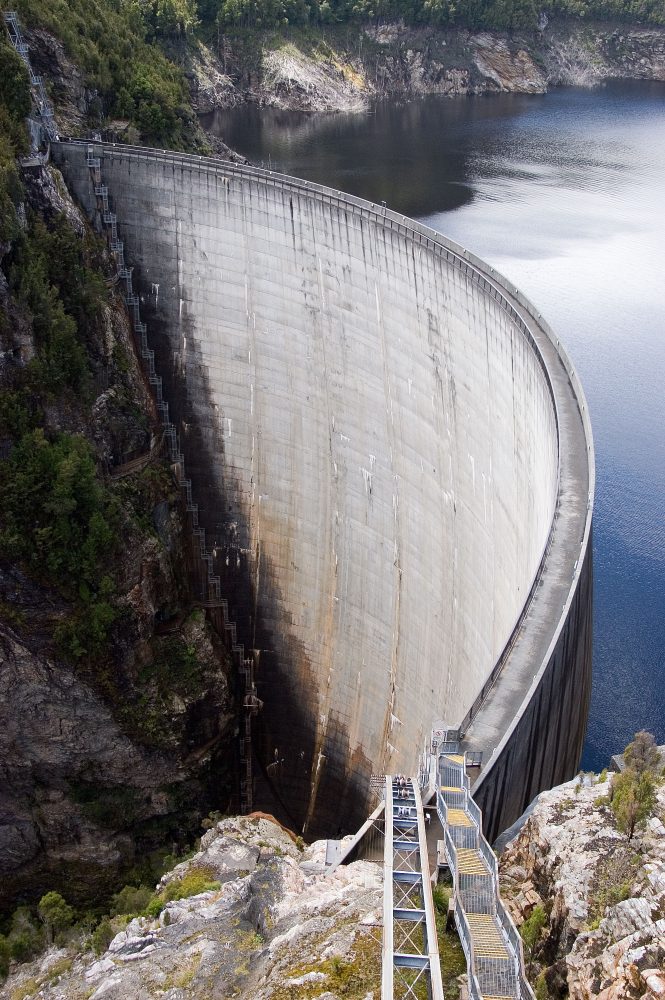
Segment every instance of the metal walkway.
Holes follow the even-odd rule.
[[[456,924],[467,962],[470,1000],[534,1000],[534,995],[524,973],[524,962],[521,938],[499,895],[498,871],[496,858],[482,832],[482,814],[471,796],[465,756],[459,753],[459,743],[443,741],[438,748],[438,774],[437,811],[444,830],[445,849],[454,884],[454,912]]]
[[[420,1000],[424,995],[430,1000],[443,1000],[443,994],[437,936],[428,859],[425,822],[420,791],[417,779],[386,776],[385,790],[384,899],[383,962],[382,967],[382,997],[386,1000]]]

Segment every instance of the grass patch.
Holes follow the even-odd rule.
[[[199,969],[201,962],[201,954],[194,954],[182,966],[168,974],[162,985],[162,990],[168,990],[174,988],[185,989],[191,985]]]
[[[611,907],[624,900],[630,898],[632,886],[641,866],[640,856],[622,844],[613,846],[612,853],[605,854],[600,858],[591,881],[588,924],[590,931],[598,928],[607,907]]]
[[[433,887],[433,898],[435,909],[435,916],[439,948],[439,956],[444,995],[452,1000],[457,1000],[460,992],[458,977],[467,972],[466,959],[459,937],[453,925],[450,929],[446,931],[447,917],[452,889],[446,886],[439,884]]]
[[[35,994],[41,988],[41,982],[32,977],[21,985],[13,989],[9,1000],[25,1000]]]
[[[330,992],[345,1000],[362,1000],[371,992],[378,998],[381,992],[381,931],[373,929],[370,932],[358,932],[348,957],[334,956],[322,961],[310,962],[300,966],[290,968],[280,973],[280,977],[292,979],[298,978],[310,972],[319,972],[325,975],[325,980],[318,980],[297,986],[286,984],[276,987],[271,995],[271,1000],[292,1000],[296,996],[301,1000],[314,1000],[323,993]]]
[[[148,903],[145,911],[148,916],[157,917],[168,902],[175,901],[191,897],[204,892],[219,890],[222,884],[216,879],[214,870],[208,866],[193,866],[180,878],[170,883],[160,892],[154,895]]]

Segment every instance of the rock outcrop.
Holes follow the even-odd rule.
[[[665,790],[659,788],[657,813],[648,822],[645,829],[630,840],[617,829],[607,798],[610,783],[587,775],[540,795],[519,835],[506,848],[500,859],[501,890],[518,927],[538,905],[544,906],[548,920],[534,952],[533,979],[540,973],[550,998],[569,996],[573,1000],[654,1000],[665,995],[665,829],[659,817],[665,807]]]
[[[45,392],[40,417],[48,437],[65,434],[86,439],[96,462],[99,480],[117,510],[118,554],[113,570],[116,617],[107,646],[93,662],[67,657],[57,643],[58,629],[76,613],[76,596],[59,587],[58,579],[0,554],[0,909],[36,899],[49,889],[64,889],[73,903],[100,902],[116,887],[122,872],[151,850],[189,842],[209,809],[228,808],[233,792],[235,705],[227,653],[192,600],[188,582],[189,539],[177,486],[164,455],[154,404],[137,356],[127,312],[113,283],[111,267],[102,260],[97,280],[110,285],[98,313],[86,320],[86,352],[90,370],[90,398],[81,400]],[[0,271],[0,390],[11,391],[39,349],[30,314]],[[24,172],[25,208],[50,224],[63,216],[79,240],[92,240],[83,217],[71,199],[57,170],[47,167]],[[0,457],[7,458],[13,442],[0,434]],[[80,97],[75,73],[66,83]],[[138,468],[125,460],[139,455]]]
[[[193,82],[194,105],[201,113],[235,106],[247,100],[275,108],[309,111],[357,111],[366,109],[372,100],[382,97],[412,98],[424,94],[468,95],[497,92],[540,93],[560,84],[592,86],[613,78],[665,80],[665,29],[597,24],[543,22],[542,29],[529,35],[405,26],[401,24],[370,25],[320,38],[316,44],[299,47],[293,40],[266,39],[257,65],[249,73],[244,67],[242,53],[234,51],[231,41],[224,40],[220,56],[202,45],[191,54],[190,76]]]
[[[159,917],[116,918],[116,926],[124,924],[100,956],[71,948],[52,951],[40,961],[19,967],[0,990],[0,997],[38,995],[45,1000],[144,1000],[151,997],[235,997],[239,1000],[287,1000],[294,997],[324,1000],[380,1000],[382,868],[371,862],[356,862],[327,875],[322,863],[325,846],[323,841],[301,850],[288,833],[268,818],[245,817],[223,820],[203,836],[199,853],[164,877],[157,889],[166,895],[202,872],[212,887],[194,895],[167,902]]]

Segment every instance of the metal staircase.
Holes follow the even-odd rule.
[[[8,30],[9,37],[12,45],[23,61],[28,69],[34,109],[48,141],[57,141],[59,136],[55,122],[52,105],[47,95],[42,78],[33,72],[29,56],[29,47],[23,36],[17,12],[10,11],[4,13],[3,17]],[[39,143],[33,135],[33,144],[36,153]]]
[[[437,750],[439,786],[437,792],[437,811],[443,828],[446,854],[453,879],[455,920],[467,961],[470,1000],[534,1000],[534,995],[524,973],[522,941],[499,895],[498,870],[495,856],[482,833],[482,815],[471,795],[464,754],[459,752],[459,742],[444,737]]]
[[[438,944],[428,860],[425,823],[419,785],[417,779],[387,776],[385,788],[384,896],[384,923],[382,969],[382,997],[386,1000],[417,1000],[426,995],[429,1000],[443,1000]]]

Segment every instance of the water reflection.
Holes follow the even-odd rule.
[[[479,126],[490,136],[527,111],[535,98],[507,94],[499,100],[426,98],[421,101],[398,105],[381,102],[369,114],[311,115],[250,107],[203,116],[203,124],[256,164],[329,185],[377,202],[384,200],[399,213],[416,216],[436,211],[451,211],[471,201],[474,192],[466,179],[473,173],[469,161],[478,155],[476,136]]]

